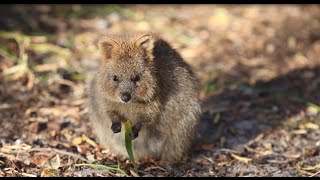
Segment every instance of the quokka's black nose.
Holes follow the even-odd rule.
[[[122,93],[121,100],[125,102],[127,102],[131,99],[131,95],[128,93]]]

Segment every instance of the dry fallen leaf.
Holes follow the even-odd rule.
[[[40,176],[43,177],[55,177],[59,176],[59,173],[57,169],[46,168],[45,167],[43,171],[42,171]]]
[[[89,152],[86,153],[86,158],[90,161],[95,161],[96,160],[94,156],[94,155]]]
[[[310,123],[307,123],[303,126],[308,129],[313,129],[318,130],[319,129],[319,125],[314,123],[308,122]]]
[[[31,146],[26,144],[19,144],[17,145],[11,145],[3,146],[0,150],[0,152],[10,152],[12,150],[27,150],[31,149]]]
[[[221,162],[216,165],[220,167],[225,165],[229,163],[230,162]]]
[[[25,173],[21,173],[22,176],[27,177],[37,177],[37,175]]]
[[[295,130],[291,131],[291,133],[296,134],[306,134],[307,132],[307,130],[303,129],[298,129],[300,130]]]
[[[212,158],[201,155],[202,158],[210,162],[210,164],[213,164],[211,165],[215,164],[214,160]]]
[[[68,116],[76,118],[79,118],[79,113],[80,109],[78,107],[74,107],[60,106],[61,107],[45,108],[46,107],[42,108],[39,109],[39,113],[42,115],[49,115],[60,116],[64,117]]]
[[[316,115],[319,111],[320,110],[315,107],[311,106],[308,106],[310,107],[306,107],[308,108],[306,109],[308,114],[312,115]]]
[[[317,171],[317,172],[309,176],[309,177],[313,177],[319,174],[320,174],[320,171]]]
[[[231,152],[231,156],[236,159],[242,162],[249,163],[251,161],[253,160],[250,158],[243,157],[236,155],[232,153]]]
[[[135,171],[130,169],[129,172],[130,170],[131,175],[133,175],[135,177],[139,177],[139,176]]]
[[[143,171],[150,171],[148,170],[158,169],[163,171],[167,171],[163,168],[158,166],[150,166],[152,167],[148,167]]]
[[[52,169],[57,169],[61,166],[61,162],[59,154],[56,155],[56,156],[49,161],[49,164]]]
[[[34,74],[30,71],[27,73],[28,81],[26,86],[28,90],[31,90],[33,88],[34,84],[35,78]]]
[[[304,62],[308,61],[307,57],[305,57],[302,53],[299,53],[295,54],[293,58],[295,62],[296,61]]]
[[[72,144],[76,146],[82,143],[83,142],[83,138],[81,137],[77,137],[72,140]]]
[[[55,70],[59,68],[60,67],[56,64],[38,64],[40,65],[36,65],[34,68],[35,71],[39,72],[52,71],[57,71]]]
[[[305,174],[311,176],[315,173],[310,173],[310,172],[299,169],[298,171],[302,174]]]
[[[31,158],[33,163],[36,164],[36,165],[41,167],[45,165],[48,161],[50,157],[46,156],[32,156]]]
[[[82,136],[83,141],[85,141],[89,144],[94,147],[97,147],[98,146],[94,141],[89,138],[84,134]]]
[[[305,170],[312,170],[319,169],[320,168],[320,164],[318,164],[314,166],[309,166],[301,169]]]

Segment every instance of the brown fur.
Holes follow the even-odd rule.
[[[183,60],[177,52],[171,48],[169,44],[155,35],[146,34],[138,36],[108,36],[100,39],[99,44],[102,55],[101,65],[89,88],[89,99],[90,119],[98,136],[99,142],[105,147],[110,149],[115,155],[119,155],[123,157],[128,157],[125,147],[124,140],[124,127],[122,123],[121,133],[114,133],[111,129],[112,124],[119,121],[124,122],[129,120],[133,126],[140,123],[142,128],[137,130],[139,134],[137,138],[133,140],[133,151],[136,159],[147,157],[160,160],[177,161],[185,158],[190,148],[194,133],[195,126],[199,123],[200,107],[198,99],[198,81],[188,65]],[[130,101],[126,103],[121,100],[121,96],[124,92],[128,92],[132,97]],[[117,81],[113,81],[115,74]]]

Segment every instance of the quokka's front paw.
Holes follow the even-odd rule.
[[[132,131],[130,135],[132,139],[133,140],[137,138],[139,134],[139,132],[141,128],[141,123],[136,123],[136,124],[132,126]]]
[[[121,132],[121,125],[122,127],[121,123],[112,123],[112,124],[111,128],[114,133],[118,133]]]
[[[136,139],[138,136],[139,132],[137,131],[132,131],[130,135],[132,140]]]
[[[122,126],[119,116],[115,114],[113,114],[112,117],[112,123],[111,128],[114,133],[118,133],[121,132],[121,128]]]

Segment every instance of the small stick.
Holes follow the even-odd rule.
[[[43,151],[41,152],[46,151],[53,151],[63,155],[71,156],[72,157],[77,158],[85,162],[89,163],[93,162],[81,156],[80,155],[65,151],[53,148],[30,148],[32,149],[24,150],[13,150],[9,152],[12,153],[21,153],[25,152],[30,153],[28,152]]]
[[[309,176],[309,177],[313,177],[319,174],[320,174],[320,171],[319,171],[314,174]]]

